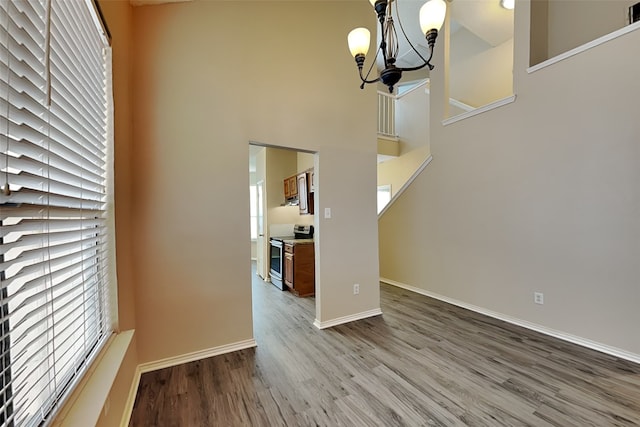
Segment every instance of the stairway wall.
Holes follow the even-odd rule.
[[[612,348],[640,357],[640,338],[638,334],[640,289],[637,285],[640,269],[640,170],[640,124],[637,119],[640,58],[624,53],[635,50],[640,42],[640,31],[635,31],[531,74],[527,73],[530,17],[527,6],[516,8],[514,83],[517,100],[512,104],[445,126],[441,124],[446,96],[443,70],[433,70],[431,86],[432,102],[431,152],[434,160],[379,220],[380,273],[383,277],[515,319]],[[533,292],[545,293],[545,305],[533,304]]]

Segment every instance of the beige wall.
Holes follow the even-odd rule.
[[[529,65],[535,65],[548,59],[549,57],[548,49],[549,49],[548,43],[549,33],[548,25],[549,21],[548,16],[549,4],[549,0],[532,0],[530,4],[530,26],[531,30],[529,39],[530,43],[530,51],[529,49],[530,60]]]
[[[378,308],[377,227],[375,212],[375,87],[360,92],[353,62],[344,44],[344,36],[352,26],[376,25],[367,5],[320,2],[303,3],[198,2],[131,8],[128,1],[102,0],[101,6],[112,33],[114,52],[117,259],[120,327],[137,330],[109,395],[110,410],[101,414],[99,425],[115,425],[121,417],[137,365],[252,338],[252,329],[249,258],[248,141],[256,141],[317,152],[317,165],[326,169],[325,177],[317,166],[317,181],[325,190],[323,204],[334,209],[334,218],[315,222],[326,247],[317,258],[318,281],[323,293],[317,295],[317,319],[322,322]],[[300,42],[309,31],[320,35],[330,19],[336,31],[307,45],[319,64],[334,64],[324,69],[295,55],[272,60],[274,52],[305,52]],[[360,296],[350,295],[353,282],[361,283]],[[313,22],[303,19],[311,14],[318,19]],[[345,237],[350,239],[347,245],[338,244]],[[271,49],[255,49],[259,43]]]
[[[298,152],[297,155],[297,171],[300,172],[305,171],[314,167],[314,155],[310,153]]]
[[[285,201],[283,180],[297,173],[297,153],[292,150],[287,150],[268,147],[266,151],[266,190],[267,212],[268,224],[290,224],[297,223],[300,217],[298,206],[281,206]],[[268,228],[265,232],[270,233]]]
[[[377,176],[377,186],[391,184],[391,193],[392,197],[395,195],[430,155],[430,147],[426,145],[397,158],[388,160],[379,164]]]
[[[636,76],[640,61],[636,55],[626,55],[640,44],[640,31],[636,31],[534,73],[526,74],[529,58],[529,9],[524,1],[516,9],[515,83],[517,99],[513,104],[443,127],[445,89],[443,71],[438,66],[432,73],[431,90],[433,102],[431,112],[431,150],[434,161],[380,220],[379,235],[381,276],[509,316],[640,355],[640,338],[638,334],[640,289],[636,284],[640,275],[640,191],[640,170],[637,166],[639,125],[636,115],[640,84]],[[533,303],[533,291],[544,292],[545,305]],[[608,84],[592,84],[605,79]]]
[[[449,79],[450,85],[449,89],[451,98],[474,107],[480,107],[513,94],[513,38],[493,48],[452,65]]]
[[[425,90],[426,85],[422,84],[417,88],[400,96],[397,100],[395,106],[396,132],[399,136],[400,142],[400,155],[406,154],[416,149],[429,145],[429,135],[428,131],[429,127],[429,96]]]
[[[548,0],[548,54],[550,58],[584,44],[623,27],[628,23],[628,8],[638,2],[634,0],[592,0],[586,1],[564,0]]]
[[[317,298],[317,319],[325,321],[379,307],[377,268],[377,224],[375,212],[375,88],[359,90],[356,70],[343,37],[355,25],[376,25],[366,2],[195,2],[139,7],[134,10],[134,137],[134,194],[132,206],[136,289],[136,322],[139,358],[146,362],[245,340],[252,338],[247,185],[248,141],[252,141],[318,152],[317,180],[322,190],[321,205],[333,208],[333,219],[317,221],[320,246],[317,269],[322,291]],[[361,284],[360,296],[353,296],[350,287],[355,280]],[[324,35],[309,40],[308,34]],[[344,245],[345,229],[350,242]],[[326,22],[333,23],[327,33]]]
[[[375,122],[370,143],[373,149],[348,144],[348,140],[344,140],[344,146],[327,146],[321,150],[316,175],[318,184],[314,195],[319,203],[319,213],[316,217],[316,243],[316,319],[322,322],[327,322],[342,317],[365,312],[379,308],[379,277],[377,244],[378,238],[377,228],[376,147]],[[324,207],[330,207],[332,214],[331,219],[324,219]],[[353,295],[352,290],[355,283],[360,284],[360,295]],[[375,96],[369,100],[375,108]],[[375,119],[375,110],[370,117]]]

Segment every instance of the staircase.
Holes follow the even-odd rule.
[[[428,141],[428,128],[425,124],[428,120],[428,95],[426,91],[427,81],[417,82],[412,88],[398,95],[390,94],[382,91],[378,91],[378,183],[379,199],[383,199],[381,192],[386,192],[387,199],[390,187],[390,201],[384,206],[378,206],[380,216],[389,208],[395,199],[411,182],[430,161],[430,151]],[[412,121],[421,121],[415,126],[410,126]],[[414,115],[425,120],[415,120]],[[410,116],[405,113],[411,111]]]
[[[391,186],[391,198],[389,202],[383,209],[379,207],[379,216],[383,214],[396,199],[413,180],[432,160],[429,141],[429,80],[423,80],[407,86],[396,95],[378,91],[378,183],[379,191],[389,191],[388,186]],[[449,100],[451,111],[463,113],[475,108],[453,99]]]

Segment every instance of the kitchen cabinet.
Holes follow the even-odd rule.
[[[284,181],[284,194],[285,200],[288,200],[290,197],[290,192],[289,181],[290,180],[286,179]]]
[[[312,215],[314,214],[314,206],[315,190],[315,186],[314,182],[315,178],[313,169],[307,173],[307,184],[309,189],[307,197],[308,201],[308,213]]]
[[[295,175],[284,179],[284,192],[285,200],[295,199],[298,195],[297,175]]]
[[[295,204],[296,200],[299,207],[300,214],[314,214],[314,193],[315,187],[313,186],[314,174],[313,169],[310,169],[287,178],[283,180],[285,202],[290,202],[290,204]]]
[[[304,172],[297,175],[297,183],[299,203],[299,208],[300,214],[308,214],[309,212],[308,194],[307,187],[307,174],[308,173]]]
[[[297,175],[297,184],[298,192],[299,208],[300,214],[314,214],[314,193],[310,191],[310,185],[313,176],[311,172],[307,171],[301,173]]]
[[[291,292],[300,297],[311,296],[315,294],[315,272],[314,249],[314,243],[312,242],[298,243],[285,242],[284,247],[284,282]]]
[[[285,247],[283,267],[284,273],[284,282],[289,288],[293,288],[293,278],[294,280],[293,271],[293,246],[288,246],[290,247]]]

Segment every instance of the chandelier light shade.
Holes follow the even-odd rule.
[[[509,10],[513,10],[515,7],[515,0],[501,0],[500,3],[501,6],[505,9]]]
[[[423,63],[414,67],[402,68],[395,65],[398,54],[399,46],[392,10],[393,3],[400,0],[369,0],[377,15],[382,36],[376,56],[381,52],[384,66],[377,78],[370,79],[369,76],[375,64],[375,60],[366,75],[363,75],[363,69],[370,42],[370,32],[364,28],[357,28],[349,33],[348,38],[349,49],[354,57],[358,68],[360,78],[362,82],[361,89],[368,83],[375,83],[380,81],[389,88],[389,93],[393,92],[395,86],[401,78],[404,71],[412,71],[421,69],[428,65],[430,70],[434,68],[430,62],[432,58],[436,39],[439,31],[444,21],[446,13],[446,4],[444,0],[429,0],[421,7],[419,15],[419,22],[429,48],[430,54],[426,60],[408,39],[402,28],[402,24],[398,18],[400,27],[405,38],[415,53],[422,59]]]
[[[348,44],[352,55],[356,57],[359,55],[367,56],[366,55],[369,49],[370,43],[370,33],[368,29],[361,27],[353,30],[349,33],[348,38]]]
[[[421,7],[419,15],[419,20],[422,31],[426,36],[430,30],[434,29],[438,31],[442,28],[446,13],[446,3],[441,0],[432,0],[427,2]]]

